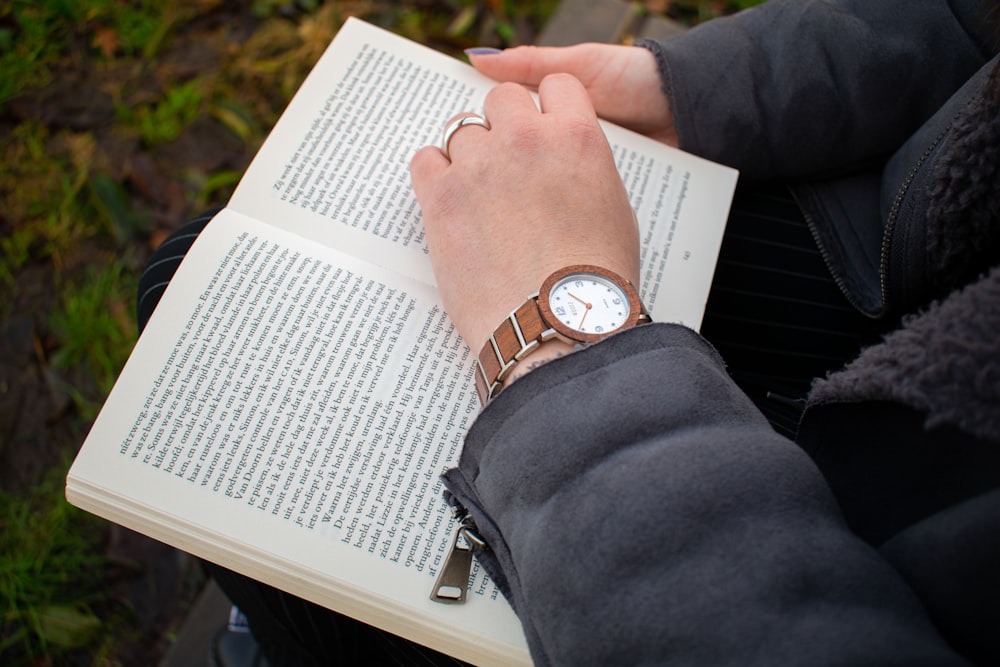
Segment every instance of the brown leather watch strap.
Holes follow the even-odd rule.
[[[540,313],[536,296],[528,299],[524,304],[514,311],[497,327],[484,346],[479,355],[475,377],[475,385],[482,405],[486,404],[497,392],[506,376],[517,362],[524,356],[535,349],[544,339],[555,335],[545,324]],[[550,336],[543,335],[550,331]]]
[[[613,272],[594,265],[571,265],[553,272],[542,284],[541,292],[531,296],[523,305],[508,315],[494,331],[481,350],[476,363],[475,383],[480,402],[485,406],[500,390],[505,380],[515,364],[545,341],[557,337],[570,343],[590,343],[598,341],[615,331],[651,321],[632,282]],[[560,320],[561,306],[554,308],[548,302],[556,291],[565,292],[568,282],[561,288],[560,281],[571,279],[574,285],[582,288],[587,283],[613,294],[610,284],[614,283],[620,291],[616,295],[605,297],[603,291],[594,294],[595,303],[613,316],[604,322],[612,328],[605,333],[599,324],[592,330],[583,330],[583,320],[594,305],[571,293],[567,295],[586,307],[584,312],[578,304],[576,317],[580,319],[579,330]],[[628,304],[623,304],[622,298],[628,299]]]

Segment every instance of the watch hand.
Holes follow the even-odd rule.
[[[567,295],[583,304],[587,309],[589,309],[593,306],[582,299],[581,299],[575,295],[567,291]]]
[[[577,328],[578,330],[582,330],[584,321],[591,308],[592,308],[592,304],[588,303],[584,303],[585,307],[584,313]]]

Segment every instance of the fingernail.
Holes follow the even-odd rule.
[[[492,55],[502,53],[501,49],[490,47],[475,47],[463,50],[468,55]]]

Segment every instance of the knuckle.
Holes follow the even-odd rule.
[[[606,141],[603,133],[598,125],[588,118],[579,116],[568,116],[561,121],[564,131],[573,139],[589,148],[602,143]]]
[[[433,225],[439,222],[443,224],[455,217],[463,215],[468,206],[468,189],[460,175],[451,173],[443,176],[428,195],[425,202],[422,206],[425,218]]]
[[[525,121],[519,121],[510,124],[507,138],[510,148],[518,154],[532,156],[545,150],[543,129],[539,124]]]

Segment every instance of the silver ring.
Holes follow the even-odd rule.
[[[488,122],[484,117],[474,114],[461,117],[449,123],[445,128],[443,133],[440,147],[446,158],[451,159],[448,148],[451,138],[461,127],[469,125],[477,125],[489,130],[490,126]]]

